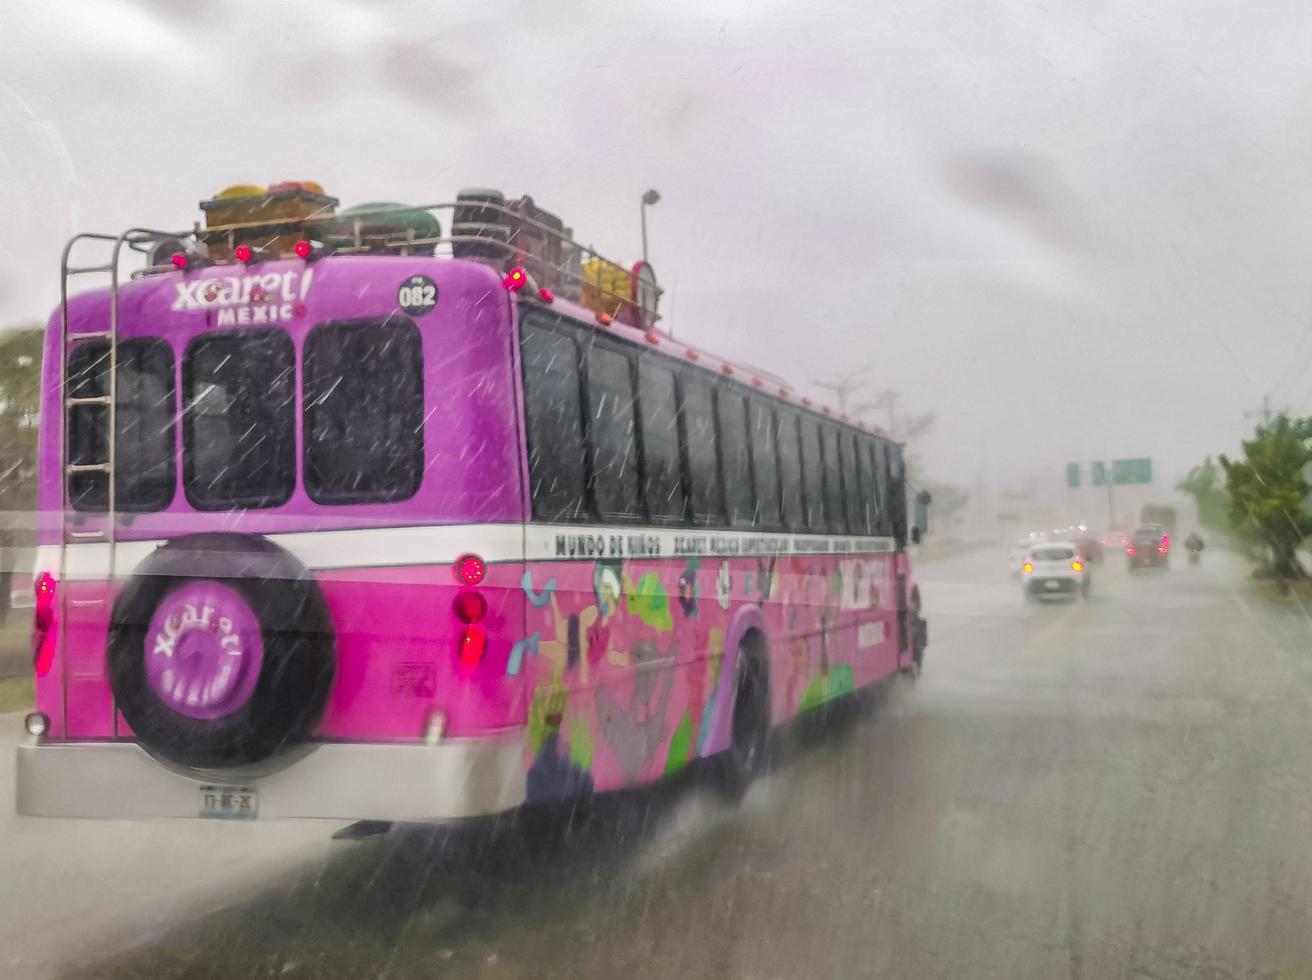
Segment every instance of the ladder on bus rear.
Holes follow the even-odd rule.
[[[60,325],[59,343],[61,420],[59,448],[61,475],[58,565],[58,608],[60,627],[55,631],[65,716],[67,712],[68,686],[67,654],[69,594],[68,547],[72,543],[97,542],[105,544],[104,581],[112,584],[116,573],[116,457],[120,260],[124,245],[143,253],[149,243],[177,239],[176,235],[134,227],[117,236],[86,232],[75,236],[65,245],[61,260]],[[70,283],[74,278],[98,276],[109,276],[108,329],[72,331],[69,312]],[[104,393],[74,397],[70,388],[69,368],[71,344],[101,340],[107,345],[106,383]],[[83,406],[98,406],[106,408],[105,459],[72,463],[69,438],[71,410]],[[106,481],[105,508],[99,528],[80,529],[69,526],[72,509],[70,476],[103,473]],[[80,243],[95,243],[107,260],[102,264],[70,265],[72,253]],[[104,598],[73,603],[102,605]]]
[[[107,580],[114,576],[116,487],[115,473],[119,265],[120,251],[128,234],[115,236],[85,232],[72,238],[64,248],[61,265],[60,341],[59,345],[61,416],[61,492],[59,572],[61,578],[66,578],[67,545],[88,540],[107,544]],[[109,310],[108,329],[72,332],[69,314],[70,281],[77,276],[109,275]],[[71,344],[87,341],[104,341],[107,346],[106,386],[103,394],[75,397],[70,390],[69,366]],[[106,456],[103,460],[73,463],[70,457],[70,421],[72,410],[84,406],[106,407]],[[70,529],[70,478],[74,475],[104,473],[106,482],[106,506],[101,527],[87,530]],[[102,252],[108,247],[108,261],[104,264],[73,266],[69,260],[75,247],[84,242],[98,242]],[[68,589],[60,589],[66,598]]]

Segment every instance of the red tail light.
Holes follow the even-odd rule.
[[[53,628],[57,582],[50,573],[44,571],[35,583],[35,598],[34,627],[32,640],[35,673],[40,678],[48,675],[53,663],[55,648],[54,638],[55,632]]]
[[[1157,549],[1160,555],[1165,555],[1168,553],[1168,549],[1164,544]]]
[[[459,660],[462,667],[468,670],[476,667],[483,657],[486,649],[486,634],[480,626],[470,625],[464,629],[459,646]]]
[[[481,620],[487,612],[487,603],[481,593],[471,590],[458,593],[453,604],[453,610],[458,619],[467,624],[472,624]]]
[[[244,264],[250,262],[254,255],[253,250],[248,245],[239,245],[234,250],[234,257]]]
[[[1127,545],[1125,551],[1128,556],[1133,557],[1136,553],[1136,548],[1132,545]]]

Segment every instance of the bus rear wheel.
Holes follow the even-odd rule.
[[[263,538],[217,533],[203,533],[175,539],[160,547],[138,565],[113,610],[107,653],[109,680],[118,707],[140,744],[155,756],[186,768],[223,768],[263,762],[293,743],[306,741],[325,708],[335,671],[335,645],[326,604],[311,573],[289,553]]]
[[[740,799],[750,784],[766,769],[771,725],[771,706],[768,675],[764,663],[765,658],[753,652],[751,643],[746,639],[737,656],[737,678],[731,728],[730,746],[723,754],[721,769],[722,775],[721,784],[728,798]]]

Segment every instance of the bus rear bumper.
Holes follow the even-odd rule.
[[[223,814],[233,818],[319,818],[349,820],[424,821],[476,817],[511,809],[524,803],[526,788],[523,729],[502,736],[448,740],[435,744],[321,743],[306,747],[298,759],[269,772],[230,771],[195,773],[169,768],[133,742],[60,743],[31,738],[18,745],[16,764],[16,809],[19,814],[50,817],[131,818],[219,816],[206,810],[205,794],[252,791],[255,811]]]

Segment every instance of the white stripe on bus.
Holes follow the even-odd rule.
[[[696,557],[764,557],[786,555],[888,554],[896,550],[893,538],[864,536],[775,534],[750,531],[710,531],[705,529],[493,523],[460,525],[432,525],[275,533],[261,535],[283,548],[312,570],[448,564],[471,552],[489,562],[534,561],[678,559]],[[104,578],[108,569],[110,545],[103,541],[67,544],[68,575],[75,578]],[[118,542],[113,545],[115,577],[125,576],[168,539]],[[46,544],[37,549],[35,572],[57,571],[59,546]]]

